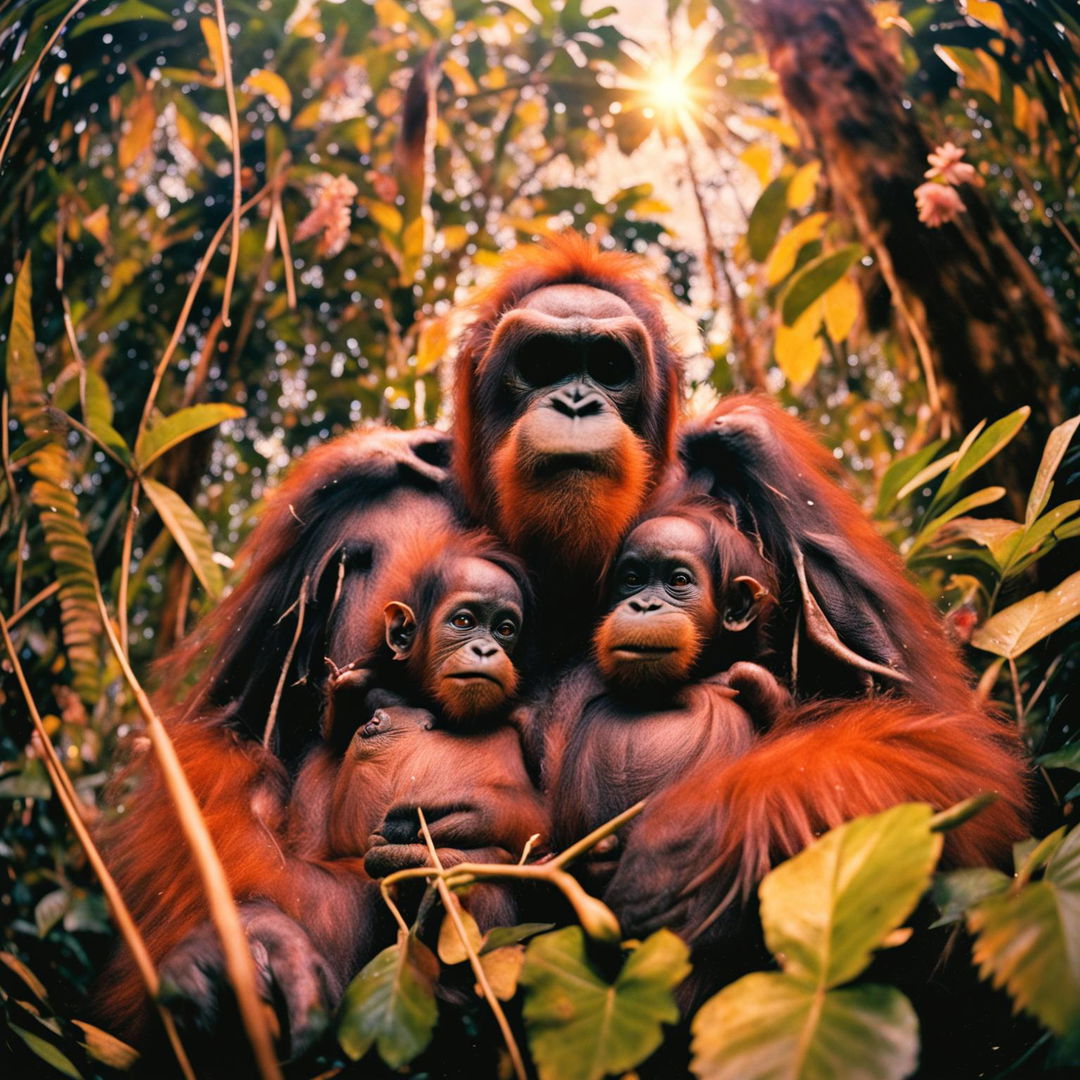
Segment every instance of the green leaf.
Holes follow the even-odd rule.
[[[1048,437],[1038,471],[1028,499],[1025,518],[1025,522],[1029,525],[1039,516],[1049,499],[1052,487],[1052,480],[1080,423],[1080,414],[1056,427]]]
[[[9,1024],[10,1030],[19,1037],[28,1048],[40,1059],[62,1074],[74,1080],[81,1080],[81,1074],[74,1064],[62,1052],[59,1048],[45,1039],[14,1024]]]
[[[740,979],[706,1002],[693,1019],[692,1069],[698,1080],[835,1080],[839,1077],[872,1077],[876,1080],[901,1080],[915,1070],[918,1051],[918,1021],[908,999],[896,988],[872,985],[829,991],[817,989],[788,974],[755,973]]]
[[[1080,570],[1067,578],[1051,591],[1037,592],[995,614],[974,632],[970,642],[975,647],[1009,659],[1015,659],[1080,613]]]
[[[1058,750],[1041,756],[1035,759],[1036,764],[1050,768],[1066,768],[1080,772],[1080,740]]]
[[[901,501],[949,468],[956,461],[958,454],[954,451],[933,462],[918,472],[903,484],[896,496],[897,502]]]
[[[899,492],[903,488],[930,463],[945,444],[945,440],[938,439],[925,446],[911,455],[894,462],[888,469],[882,479],[875,512],[876,517],[881,518],[890,512],[899,500]]]
[[[934,497],[931,512],[947,498],[964,480],[1001,451],[1015,436],[1026,421],[1031,411],[1029,406],[1023,406],[997,421],[973,438],[981,430],[981,425],[977,426],[960,447],[958,459],[949,471]]]
[[[214,562],[212,542],[204,524],[178,494],[160,482],[144,477],[142,482],[148,497],[191,566],[198,579],[211,597],[215,599],[220,595],[224,584],[221,568]]]
[[[939,531],[949,522],[973,509],[991,504],[1002,498],[1006,493],[1006,488],[995,486],[980,490],[960,500],[936,517],[925,523],[916,536],[910,554],[912,554],[928,544]]]
[[[986,867],[976,867],[956,870],[945,874],[936,875],[932,890],[932,897],[940,912],[940,916],[932,926],[937,927],[961,921],[970,908],[991,896],[1005,891],[1013,879],[1000,871]]]
[[[527,923],[509,927],[495,927],[486,934],[481,951],[482,954],[494,951],[497,949],[521,943],[529,938],[552,929],[555,924],[549,923]]]
[[[779,304],[783,322],[787,326],[793,326],[801,314],[805,311],[831,287],[837,283],[863,253],[862,247],[857,244],[852,244],[830,253],[821,255],[810,261],[796,273],[782,293]]]
[[[599,973],[586,956],[585,936],[579,927],[571,926],[533,939],[528,946],[520,982],[528,989],[523,1010],[531,1051],[541,1080],[599,1080],[609,1074],[626,1072],[654,1052],[663,1040],[663,1024],[675,1024],[680,1016],[672,991],[690,972],[687,947],[671,931],[659,930],[634,949],[611,984]]]
[[[207,403],[186,407],[167,417],[160,418],[141,433],[136,442],[135,455],[141,471],[145,469],[154,461],[175,446],[196,434],[228,420],[238,419],[244,415],[244,410],[237,406],[221,403]]]
[[[785,177],[778,177],[765,187],[752,210],[749,218],[747,232],[747,243],[751,257],[757,262],[763,262],[771,249],[787,211],[786,195],[789,179]]]
[[[982,976],[998,987],[1005,987],[1017,1005],[1061,1037],[1080,1030],[1080,829],[1074,829],[1054,853],[1041,880],[1027,883],[1023,888],[991,897],[972,910],[968,917],[968,927],[976,937],[972,953]]]
[[[430,1043],[437,1019],[434,984],[438,974],[438,962],[430,950],[413,936],[401,933],[396,944],[382,951],[368,964],[346,989],[342,1004],[338,1032],[339,1043],[352,1060],[358,1060],[375,1044],[382,1060],[392,1068],[401,1069],[416,1058]]]
[[[100,374],[89,369],[86,373],[86,406],[84,420],[86,427],[103,443],[107,446],[125,463],[130,464],[132,460],[131,452],[122,436],[117,432],[112,423],[114,412],[109,388]]]
[[[829,988],[856,977],[869,963],[872,951],[908,916],[927,887],[941,847],[941,836],[930,831],[932,812],[927,804],[909,803],[872,816],[859,818],[827,833],[801,853],[771,871],[760,885],[761,915],[767,945],[780,959],[785,971]]]
[[[1071,500],[1055,507],[1034,521],[1010,547],[1007,552],[1002,552],[1001,562],[1004,576],[1013,577],[1025,566],[1056,546],[1056,541],[1040,551],[1044,542],[1080,510],[1080,500]]]
[[[87,18],[78,23],[70,32],[69,36],[74,39],[90,31],[121,22],[138,20],[169,21],[169,16],[162,11],[141,0],[123,0],[105,13]]]

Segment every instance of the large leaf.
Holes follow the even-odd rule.
[[[982,425],[978,425],[962,443],[957,459],[945,477],[934,497],[931,512],[949,497],[964,480],[1001,451],[1015,436],[1026,421],[1031,411],[1029,406],[1023,406],[989,426],[985,431],[981,430]]]
[[[74,1080],[81,1080],[82,1075],[78,1069],[58,1047],[44,1038],[13,1024],[9,1024],[9,1030],[19,1037],[29,1050],[59,1073]]]
[[[66,482],[66,477],[58,477],[57,458],[43,456],[47,450],[59,451],[54,445],[36,455],[30,468],[39,478],[30,491],[31,502],[38,508],[48,551],[55,565],[61,612],[61,623],[66,653],[72,668],[74,689],[86,704],[96,703],[100,686],[100,656],[101,626],[96,597],[97,574],[93,553],[80,516],[74,494],[56,481]],[[67,468],[64,460],[59,468]]]
[[[1067,578],[1051,591],[1037,592],[995,614],[973,633],[971,644],[980,649],[1008,659],[1015,659],[1080,613],[1080,570]]]
[[[826,212],[812,214],[796,224],[780,238],[769,255],[766,267],[766,282],[770,287],[779,283],[794,269],[798,255],[804,246],[820,237],[828,218]]]
[[[780,299],[780,310],[784,325],[793,326],[801,315],[829,289],[839,281],[864,251],[859,244],[850,244],[834,252],[821,255],[811,260],[799,270],[786,287]]]
[[[883,517],[899,502],[899,492],[932,461],[944,444],[944,440],[936,440],[909,456],[897,461],[890,466],[882,479],[874,516]]]
[[[1006,988],[1018,1006],[1037,1017],[1039,1021],[1060,1036],[1080,1033],[1080,829],[1074,829],[1054,852],[1042,879],[985,900],[969,913],[968,926],[976,938],[973,952],[981,974],[996,986]]]
[[[933,899],[940,911],[940,916],[933,926],[947,925],[963,919],[972,907],[993,895],[1003,892],[1011,884],[1011,879],[1001,871],[988,867],[963,868],[936,876],[933,887]]]
[[[1056,427],[1051,433],[1047,440],[1036,478],[1029,495],[1025,518],[1026,523],[1030,525],[1042,511],[1048,502],[1052,489],[1052,480],[1080,424],[1080,414]]]
[[[221,403],[207,403],[186,407],[169,416],[160,418],[141,433],[136,443],[135,453],[140,469],[144,469],[168,450],[196,434],[228,420],[237,419],[244,415],[244,410],[237,406]]]
[[[752,258],[757,262],[764,261],[772,246],[782,222],[788,210],[786,198],[788,179],[780,177],[774,180],[766,187],[758,199],[750,214],[747,230],[747,243]]]
[[[212,542],[205,525],[177,493],[160,482],[144,477],[142,481],[147,495],[191,566],[198,579],[211,597],[217,599],[223,587],[222,571],[215,561]]]
[[[827,833],[799,855],[775,868],[760,885],[761,915],[768,947],[780,958],[784,971],[829,988],[856,977],[868,964],[872,953],[912,910],[927,887],[941,847],[941,836],[930,831],[932,812],[928,804],[903,804],[876,815],[859,818]]]
[[[815,988],[788,974],[754,973],[739,980],[705,1003],[693,1019],[693,1071],[700,1080],[835,1080],[840,1077],[863,1077],[878,1080],[901,1080],[915,1070],[918,1047],[918,1023],[909,1001],[895,988],[871,985],[831,991]]]
[[[29,438],[41,437],[49,433],[45,409],[46,401],[41,371],[35,352],[35,340],[31,309],[31,260],[28,253],[23,262],[16,280],[13,309],[7,348],[6,376],[12,414],[19,422]]]
[[[946,524],[973,509],[988,505],[1001,499],[1007,493],[1004,487],[988,487],[963,498],[924,525],[916,536],[909,554],[913,554],[928,544]],[[978,522],[985,519],[972,519],[974,529],[978,527]]]
[[[400,933],[397,943],[378,954],[348,986],[342,1002],[338,1033],[340,1045],[353,1060],[358,1060],[375,1044],[382,1061],[398,1070],[410,1063],[429,1045],[438,1017],[433,985],[438,975],[438,963],[431,951],[413,936]]]
[[[533,939],[528,946],[520,981],[527,989],[524,1012],[530,1048],[541,1080],[596,1080],[631,1069],[655,1051],[663,1039],[663,1024],[675,1024],[680,1016],[672,992],[690,971],[687,948],[671,931],[659,930],[635,949],[611,983],[597,970],[586,956],[585,935],[579,927],[572,926]]]

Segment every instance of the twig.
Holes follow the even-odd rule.
[[[40,603],[57,592],[60,587],[60,581],[54,581],[36,594],[15,611],[6,621],[6,626],[10,630],[24,617]]]
[[[298,609],[296,628],[281,670],[269,712],[263,739],[263,749],[269,749],[271,739],[275,728],[277,714],[287,676],[303,627],[307,592],[311,576],[306,575],[303,580],[297,603]]]
[[[242,191],[239,125],[232,69],[231,51],[224,9],[223,0],[215,0],[215,5],[222,55],[223,74],[228,108],[232,148],[233,191],[232,234],[228,266],[223,290],[222,313],[223,324],[227,327],[231,326],[229,312],[239,253]]]
[[[521,1080],[526,1080],[526,1071],[520,1051],[501,1005],[491,986],[486,973],[466,930],[460,914],[459,901],[450,890],[442,876],[443,868],[429,830],[422,808],[417,807],[420,829],[430,854],[434,866],[440,873],[435,884],[447,915],[451,918],[483,995],[492,1011],[504,1040],[516,1075]]]
[[[140,434],[146,427],[166,370],[183,336],[187,320],[193,306],[196,295],[204,279],[209,266],[233,218],[238,215],[236,211],[230,211],[213,236],[197,267],[179,316],[170,339],[156,369],[143,411],[138,430]],[[260,202],[270,189],[272,183],[267,183],[238,210],[240,217]]]
[[[139,515],[138,508],[140,493],[140,481],[137,477],[133,480],[130,496],[128,519],[123,536],[117,602],[120,632],[120,642],[126,654],[129,648],[128,617],[128,593],[134,534]]]
[[[277,240],[281,251],[286,287],[287,303],[290,310],[297,310],[297,296],[295,282],[295,272],[291,252],[291,248],[280,195],[280,189],[275,196],[272,208],[272,214],[277,224]]]
[[[78,368],[79,376],[79,400],[84,422],[87,418],[86,390],[87,376],[86,363],[77,340],[70,304],[65,294],[64,287],[65,258],[64,253],[64,237],[67,222],[66,203],[62,203],[58,218],[56,240],[56,268],[55,283],[61,302],[65,332]]]
[[[0,616],[0,633],[40,742],[46,770],[75,834],[100,882],[119,930],[132,955],[150,997],[154,1002],[185,1080],[194,1080],[194,1074],[180,1040],[172,1017],[165,1006],[158,1001],[159,979],[143,939],[117,885],[94,842],[83,819],[76,791],[59,758],[46,730],[7,628],[8,621]]]
[[[30,70],[0,146],[0,166],[2,166],[10,141],[34,82],[42,64],[60,35],[75,15],[87,4],[90,0],[77,0],[67,14],[63,17]]]
[[[153,708],[134,672],[112,626],[99,584],[95,582],[96,599],[107,638],[146,723],[146,728],[168,792],[172,800],[201,877],[212,919],[220,938],[227,973],[234,990],[244,1028],[255,1055],[258,1074],[266,1080],[283,1080],[277,1061],[271,1031],[257,991],[256,970],[250,949],[223,866],[195,796],[168,732]]]

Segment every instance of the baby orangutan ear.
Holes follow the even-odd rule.
[[[407,660],[411,653],[415,640],[417,626],[414,612],[408,605],[401,602],[391,601],[384,607],[385,641],[394,654],[395,660]]]
[[[757,617],[761,610],[771,599],[770,591],[749,575],[742,575],[733,579],[732,585],[723,615],[723,624],[726,630],[739,631],[746,629]]]

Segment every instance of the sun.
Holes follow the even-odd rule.
[[[670,60],[656,60],[640,87],[640,91],[645,107],[652,110],[662,121],[684,123],[691,121],[698,109],[695,88],[690,78],[694,62]]]

